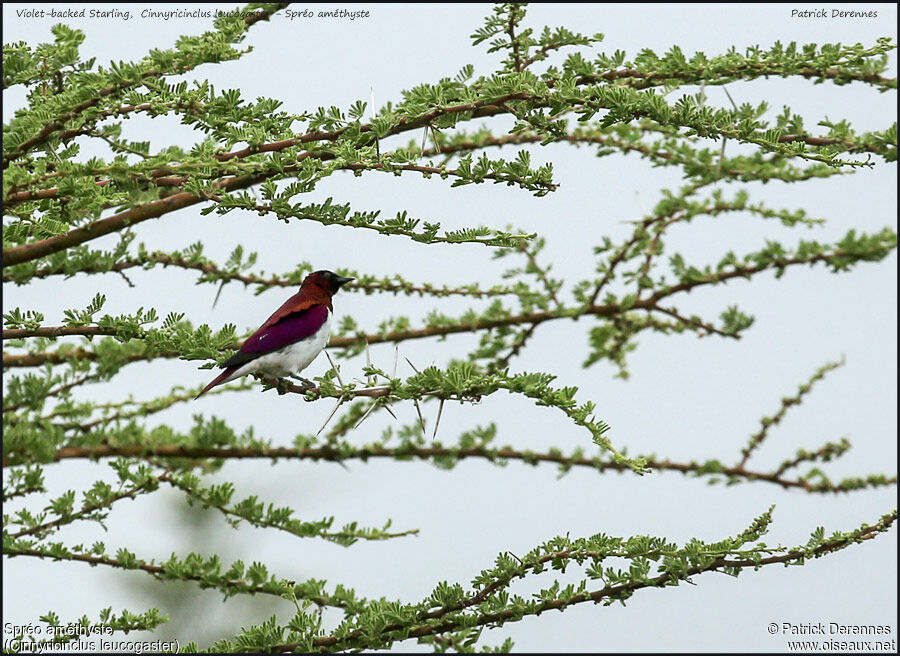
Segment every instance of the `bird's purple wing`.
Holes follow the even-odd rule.
[[[289,314],[268,325],[264,325],[246,341],[239,351],[220,366],[229,367],[239,366],[263,354],[274,351],[311,336],[317,332],[327,319],[329,310],[325,305],[314,305],[301,311]]]

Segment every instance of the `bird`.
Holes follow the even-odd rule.
[[[220,365],[225,370],[209,383],[194,399],[197,399],[215,386],[249,374],[256,374],[268,378],[292,377],[311,387],[311,382],[296,375],[313,361],[325,347],[329,339],[331,320],[333,312],[332,297],[342,286],[355,278],[341,276],[327,270],[320,270],[309,274],[303,281],[298,292],[282,304],[244,343],[236,353]]]

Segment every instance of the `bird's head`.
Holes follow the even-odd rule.
[[[302,287],[314,286],[320,288],[325,291],[331,296],[338,291],[341,286],[354,279],[350,277],[344,277],[327,270],[320,270],[312,273],[307,276],[302,283]]]

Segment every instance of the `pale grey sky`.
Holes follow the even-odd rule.
[[[126,546],[147,559],[195,550],[266,563],[277,575],[354,586],[361,596],[419,600],[443,580],[466,584],[501,551],[523,552],[558,534],[662,535],[682,543],[693,537],[714,541],[739,532],[773,503],[777,506],[768,544],[803,544],[816,526],[847,531],[896,506],[895,488],[832,497],[811,496],[762,484],[723,487],[664,473],[641,477],[574,470],[559,481],[555,468],[464,462],[448,473],[423,463],[351,462],[346,469],[329,464],[234,462],[222,472],[236,481],[240,493],[294,507],[303,520],[327,516],[374,526],[391,517],[395,528],[421,528],[419,537],[342,547],[252,529],[204,528],[190,543],[175,494],[113,511],[106,533],[92,527],[65,532],[64,540]],[[679,300],[679,309],[711,317],[735,302],[757,319],[741,342],[643,334],[630,360],[631,380],[623,383],[606,364],[582,370],[590,321],[544,325],[512,370],[553,372],[560,386],[578,385],[580,400],[594,400],[616,446],[681,460],[734,460],[750,434],[823,363],[846,356],[847,365],[831,374],[776,428],[756,458],[761,468],[846,435],[855,446],[842,460],[824,466],[831,477],[896,472],[896,256],[835,276],[819,267],[701,290]],[[738,579],[708,574],[675,589],[639,591],[625,607],[584,605],[486,632],[485,644],[499,644],[509,635],[519,651],[784,651],[788,637],[767,632],[768,623],[888,624],[896,641],[896,529],[884,537],[800,567],[746,572]],[[245,43],[255,49],[241,60],[197,70],[218,88],[240,88],[243,97],[274,96],[295,112],[362,100],[385,104],[416,84],[454,75],[467,62],[483,75],[499,60],[468,39],[492,7],[487,4],[370,4],[368,18],[291,20],[285,14],[254,27]],[[635,157],[596,158],[590,149],[531,148],[533,162],[553,161],[558,191],[542,199],[500,184],[453,188],[439,180],[331,176],[307,200],[350,202],[356,210],[400,211],[453,228],[481,224],[502,228],[509,223],[547,237],[543,258],[560,278],[577,280],[592,275],[592,248],[604,234],[619,237],[659,200],[659,189],[679,186],[678,171],[656,169]],[[494,261],[482,246],[429,246],[344,228],[274,221],[241,214],[202,217],[191,208],[136,227],[137,241],[170,250],[204,239],[208,256],[222,261],[237,243],[259,253],[257,268],[280,274],[306,259],[318,268],[347,268],[435,283],[494,282],[513,259]],[[606,34],[597,51],[682,48],[712,55],[776,41],[872,43],[880,36],[896,37],[896,4],[866,4],[877,19],[792,18],[792,5],[533,4],[527,24]],[[668,248],[702,263],[713,262],[728,249],[747,253],[767,240],[836,239],[853,227],[872,232],[896,223],[896,167],[878,162],[875,170],[796,185],[749,185],[751,197],[777,208],[802,208],[829,221],[825,228],[790,230],[749,217],[698,221],[674,234]],[[193,322],[254,328],[291,292],[279,288],[258,296],[238,285],[227,286],[213,310],[214,288],[179,270],[130,273],[135,289],[116,276],[71,278],[61,299],[58,279],[4,289],[4,308],[37,309],[55,324],[65,308],[85,306],[99,289],[109,298],[103,312],[115,314],[154,304],[160,315],[184,311]],[[4,560],[4,622],[25,623],[52,608],[65,622],[110,606],[141,612],[156,603],[138,584],[140,575],[17,558]],[[774,114],[786,103],[813,127],[820,120],[848,119],[858,130],[883,129],[896,119],[896,93],[775,78],[728,86],[736,103],[769,101]],[[533,449],[591,447],[588,435],[555,412],[500,394],[474,406],[447,405],[440,425],[445,443],[478,424],[498,422],[498,443]],[[54,3],[55,8],[119,9],[132,17],[67,20],[86,33],[83,58],[129,61],[210,27],[205,20],[141,18],[143,9],[161,11],[174,5]],[[316,431],[332,406],[253,392],[212,397],[174,407],[157,418],[178,428],[187,428],[194,413],[214,414],[286,446],[296,433]],[[162,395],[174,384],[197,385],[211,377],[193,361],[133,365],[101,391],[113,398]],[[468,306],[464,301],[371,297],[341,292],[334,308],[372,329],[386,315],[422,316],[433,307],[452,315]],[[53,20],[19,16],[37,5],[3,5],[3,41],[48,41]],[[196,137],[172,119],[125,122],[128,139],[149,138],[154,148],[192,143]],[[403,355],[424,366],[466,353],[475,340],[468,336],[403,345]],[[209,601],[181,642],[215,639],[203,630],[241,609],[208,590],[195,596]],[[107,477],[104,465],[69,463],[46,470],[52,493]],[[393,420],[372,417],[357,438],[371,441]],[[525,595],[551,584],[552,573],[512,588]],[[4,94],[4,122],[23,99],[20,89]],[[386,346],[371,349],[375,362],[390,368],[394,350]],[[721,88],[709,88],[709,103],[730,106]],[[328,369],[323,356],[304,373],[313,377]],[[360,360],[343,364],[345,376],[359,372]],[[291,613],[288,602],[273,607],[282,620]],[[414,421],[414,409],[401,408],[400,421]],[[293,11],[334,5],[293,5]]]

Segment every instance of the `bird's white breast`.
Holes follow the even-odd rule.
[[[304,339],[261,356],[247,363],[234,372],[227,380],[232,380],[245,375],[256,373],[269,377],[281,378],[293,374],[297,374],[308,366],[319,355],[326,345],[329,339],[332,313],[329,311],[323,324],[315,333]]]

